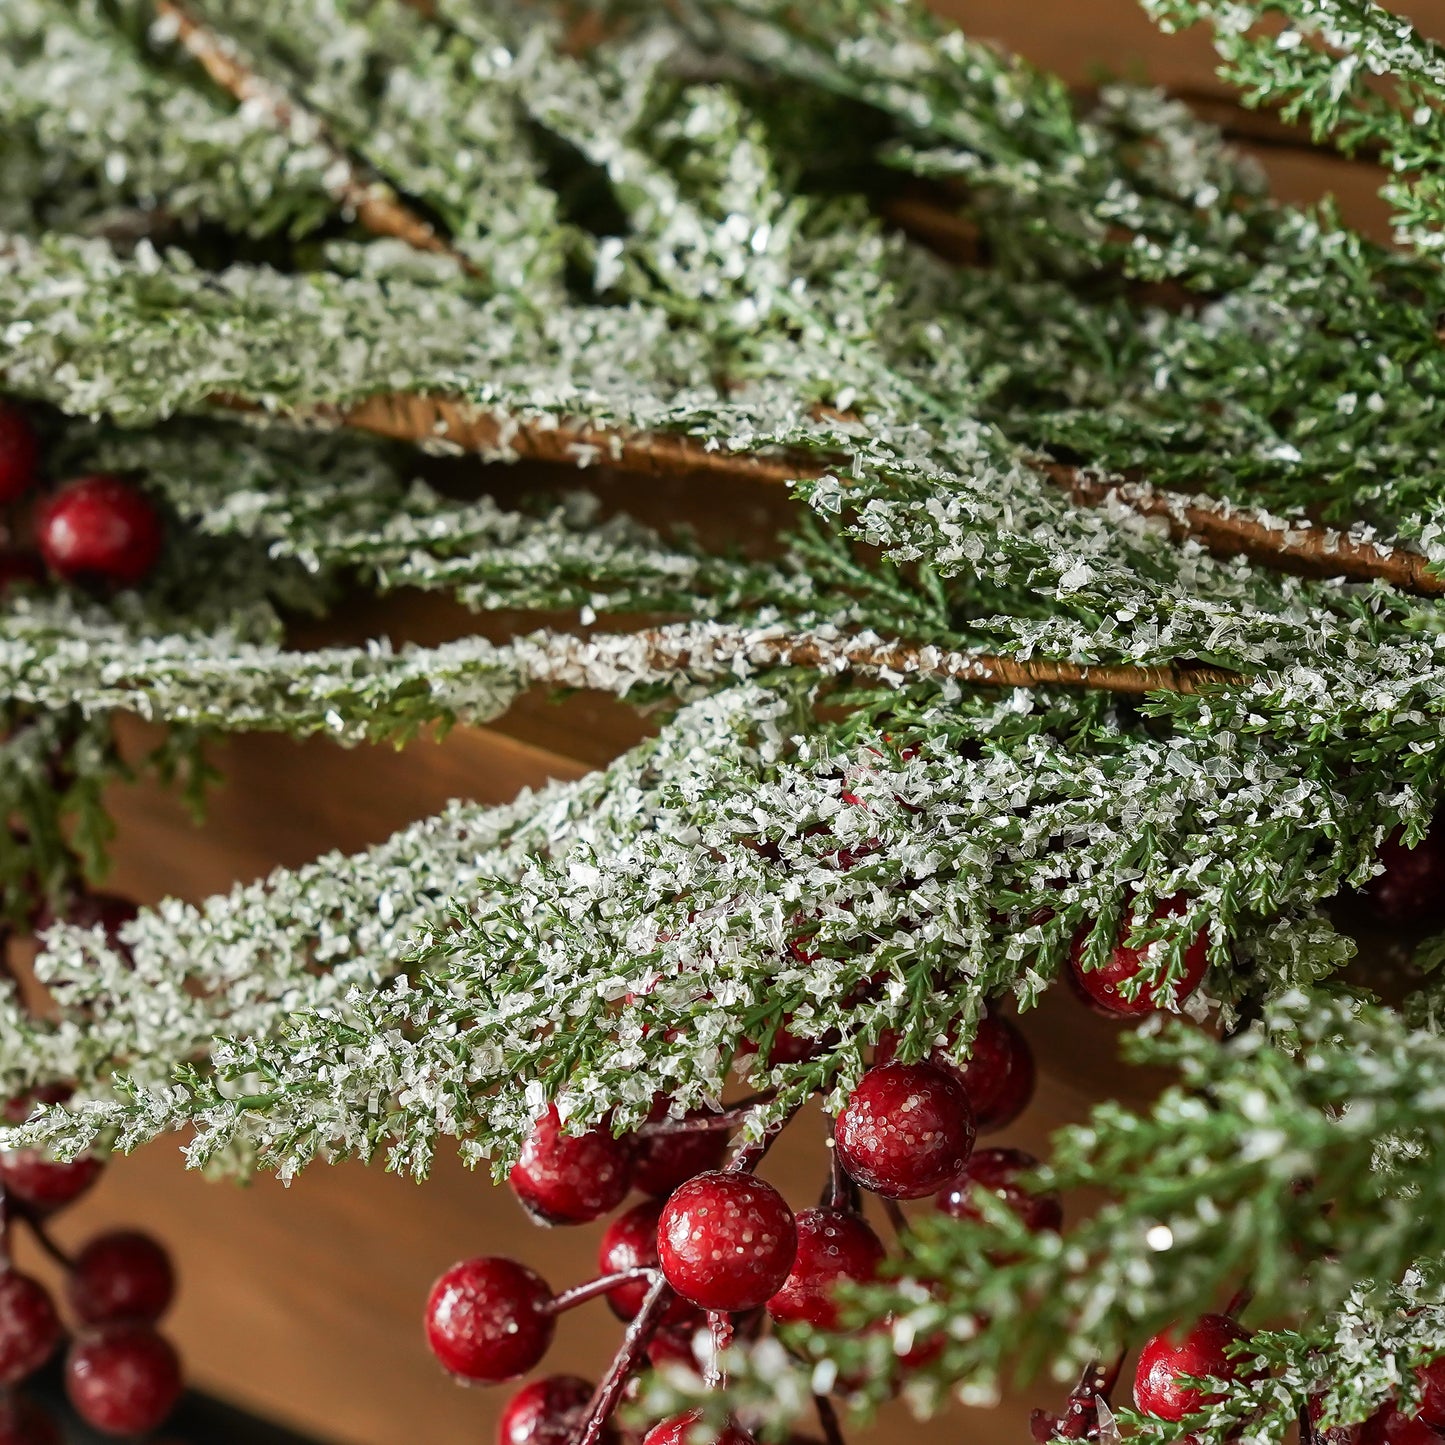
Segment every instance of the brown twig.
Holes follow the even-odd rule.
[[[589,1404],[587,1415],[577,1434],[575,1445],[597,1445],[623,1396],[628,1380],[640,1362],[648,1343],[659,1327],[675,1296],[659,1272],[640,1310],[628,1327],[621,1345],[607,1373],[599,1383]]]
[[[646,1121],[634,1131],[635,1136],[644,1138],[729,1130],[744,1122],[755,1108],[770,1101],[774,1096],[774,1091],[767,1091],[749,1096],[719,1112],[698,1114],[679,1119],[666,1118]]]
[[[726,1173],[751,1173],[755,1171],[774,1143],[796,1114],[800,1105],[788,1110],[784,1116],[773,1122],[759,1138],[739,1145],[731,1158],[724,1167]]]
[[[1125,1357],[1122,1353],[1110,1364],[1092,1362],[1084,1369],[1078,1383],[1070,1394],[1063,1415],[1057,1416],[1042,1410],[1035,1410],[1031,1417],[1031,1431],[1038,1442],[1079,1441],[1097,1438],[1100,1424],[1098,1403],[1101,1399],[1107,1403],[1117,1383]]]
[[[405,204],[388,184],[357,162],[329,133],[322,120],[251,68],[234,44],[193,17],[178,0],[155,0],[157,14],[171,26],[177,39],[217,85],[240,103],[254,107],[280,131],[311,144],[324,145],[331,154],[329,189],[333,197],[371,234],[399,239],[414,249],[446,256],[471,275],[480,275],[479,268],[438,234],[435,227]]]
[[[294,419],[350,428],[421,445],[436,443],[492,457],[576,466],[594,464],[637,475],[705,477],[714,481],[782,485],[835,471],[846,479],[848,460],[840,456],[825,464],[815,456],[717,451],[690,437],[670,434],[634,434],[564,419],[553,425],[518,422],[472,406],[459,399],[419,394],[386,394],[346,407],[319,405]],[[1384,581],[1416,595],[1445,595],[1445,581],[1431,573],[1426,557],[1407,548],[1295,519],[1283,520],[1253,509],[1219,504],[1057,463],[1039,461],[1038,469],[1080,506],[1118,508],[1164,522],[1175,539],[1194,538],[1219,555],[1245,555],[1262,564],[1314,576],[1335,576],[1363,582]],[[242,413],[262,410],[254,403],[229,393],[211,396],[212,405]]]
[[[25,1224],[41,1248],[50,1258],[67,1271],[73,1270],[75,1266],[75,1258],[62,1248],[54,1239],[40,1214],[28,1206],[14,1209],[14,1217]]]
[[[1085,665],[1044,658],[1024,659],[992,654],[945,651],[935,647],[883,641],[868,635],[799,635],[780,630],[710,628],[698,635],[686,627],[625,635],[621,640],[629,651],[641,650],[641,662],[653,673],[677,672],[707,677],[720,670],[733,673],[741,662],[756,670],[797,666],[829,675],[848,673],[945,679],[976,686],[1033,688],[1046,685],[1076,686],[1126,694],[1161,692],[1189,694],[1241,684],[1242,674],[1220,668],[1180,663],[1159,666]],[[567,686],[587,684],[581,672],[575,676],[564,658],[529,666],[529,676]],[[596,647],[607,639],[595,636],[578,645]]]
[[[565,1291],[553,1297],[548,1306],[548,1313],[561,1314],[604,1295],[625,1284],[645,1280],[651,1287],[661,1276],[657,1269],[645,1266],[639,1266],[634,1268],[599,1277]]]
[[[844,1437],[835,1407],[829,1398],[821,1394],[815,1394],[813,1398],[815,1407],[826,1445],[845,1445]]]
[[[1215,553],[1249,556],[1255,560],[1315,576],[1339,576],[1361,581],[1381,580],[1418,595],[1445,594],[1445,580],[1432,573],[1424,555],[1352,533],[1293,519],[1279,519],[1251,509],[1226,506],[1060,464],[1041,461],[1039,468],[1077,503],[1095,508],[1116,505],[1137,515],[1164,521],[1174,539],[1193,538]]]

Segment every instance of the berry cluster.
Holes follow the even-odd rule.
[[[126,478],[109,474],[92,474],[61,481],[38,502],[24,530],[33,535],[32,547],[11,540],[0,552],[0,587],[42,581],[47,573],[68,583],[104,588],[130,587],[145,581],[158,561],[165,541],[161,515],[143,491]],[[43,449],[30,417],[18,407],[0,401],[0,506],[12,507],[33,495],[43,482]]]
[[[64,1330],[55,1304],[45,1286],[13,1264],[12,1226],[23,1223],[41,1246],[66,1271],[65,1296],[74,1327],[65,1362],[65,1387],[72,1405],[83,1420],[102,1433],[126,1437],[153,1430],[169,1415],[182,1390],[180,1362],[174,1348],[155,1328],[175,1296],[174,1272],[166,1250],[146,1234],[125,1229],[95,1236],[73,1257],[61,1249],[49,1235],[49,1218],[91,1189],[102,1170],[101,1160],[88,1156],[70,1163],[50,1162],[31,1150],[0,1154],[0,1187],[5,1223],[0,1269],[0,1445],[60,1445],[59,1427],[40,1407],[14,1390],[44,1366],[61,1346]],[[34,1100],[17,1100],[10,1108],[11,1117],[24,1114]]]
[[[1023,1181],[1036,1162],[1016,1149],[973,1150],[977,1132],[1004,1127],[1022,1112],[1033,1092],[1034,1065],[1027,1043],[1013,1023],[992,1014],[981,1023],[968,1066],[956,1069],[940,1054],[923,1063],[898,1063],[896,1038],[884,1037],[869,1068],[834,1122],[834,1159],[822,1204],[795,1213],[778,1191],[753,1173],[777,1131],[730,1151],[730,1132],[757,1102],[674,1120],[662,1099],[638,1133],[620,1139],[604,1128],[569,1137],[554,1106],[537,1121],[510,1176],[511,1189],[531,1217],[546,1224],[586,1224],[616,1210],[634,1188],[649,1197],[614,1216],[601,1237],[597,1278],[560,1294],[523,1264],[489,1256],[462,1261],[433,1286],[424,1317],[429,1345],[445,1368],[461,1380],[490,1383],[512,1380],[538,1366],[551,1345],[559,1313],[600,1297],[629,1328],[612,1370],[596,1388],[572,1376],[553,1376],[526,1384],[505,1408],[500,1445],[618,1445],[623,1437],[612,1416],[644,1362],[678,1361],[697,1368],[693,1345],[699,1330],[711,1329],[715,1341],[756,1333],[769,1322],[837,1328],[839,1282],[872,1280],[885,1257],[885,1245],[862,1215],[860,1186],[889,1203],[935,1196],[939,1210],[979,1217],[977,1191],[993,1192],[1032,1229],[1058,1228],[1062,1213],[1057,1199],[1029,1192]],[[656,1422],[642,1445],[696,1445],[695,1415]],[[745,1422],[736,1422],[717,1438],[718,1445],[751,1445]],[[830,1405],[819,1402],[829,1440],[837,1438]]]
[[[1150,1339],[1140,1353],[1134,1385],[1134,1400],[1141,1413],[1174,1423],[1220,1402],[1225,1396],[1196,1383],[1207,1378],[1224,1384],[1260,1378],[1243,1343],[1249,1335],[1231,1315],[1203,1315],[1185,1332],[1168,1329]],[[1300,1423],[1303,1445],[1439,1445],[1445,1438],[1445,1361],[1443,1357],[1419,1371],[1420,1403],[1417,1411],[1402,1410],[1392,1399],[1381,1406],[1368,1420],[1356,1425],[1322,1427],[1320,1399],[1312,1399]],[[1190,1445],[1191,1435],[1181,1445]]]

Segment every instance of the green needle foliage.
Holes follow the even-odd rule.
[[[1396,832],[1418,843],[1440,808],[1445,727],[1445,476],[1441,470],[1445,54],[1370,0],[1145,0],[1165,27],[1210,23],[1228,80],[1345,151],[1384,159],[1396,248],[1270,198],[1257,168],[1181,105],[1150,89],[1110,84],[1087,96],[898,0],[599,4],[606,40],[581,48],[557,19],[488,0],[145,0],[8,0],[0,26],[0,389],[33,410],[53,477],[115,470],[148,489],[169,528],[162,567],[131,593],[12,588],[0,609],[0,909],[27,927],[38,891],[55,915],[104,861],[104,788],[130,773],[111,737],[119,711],[161,725],[151,765],[199,797],[207,737],[250,729],[372,743],[499,717],[529,688],[598,690],[648,708],[652,735],[601,772],[492,809],[458,804],[357,856],[330,856],[197,904],[148,909],[117,938],[58,922],[37,967],[57,1006],[39,1017],[0,987],[0,1085],[76,1084],[75,1096],[4,1135],[67,1155],[185,1132],[191,1163],[241,1173],[358,1157],[423,1176],[443,1145],[503,1172],[548,1100],[576,1127],[713,1103],[743,1075],[767,1095],[747,1126],[755,1135],[813,1097],[840,1104],[888,1029],[906,1060],[945,1045],[963,1062],[986,1007],[1036,1004],[1080,941],[1089,967],[1125,938],[1145,953],[1137,981],[1191,1016],[1129,1038],[1125,1053],[1181,1074],[1152,1110],[1106,1105],[1057,1139],[1043,1179],[1106,1201],[1064,1236],[1029,1236],[997,1208],[982,1227],[931,1216],[906,1234],[895,1275],[852,1301],[856,1332],[741,1352],[730,1389],[785,1427],[820,1380],[860,1377],[876,1402],[921,1337],[946,1344],[906,1385],[919,1407],[1081,1364],[1248,1287],[1262,1370],[1189,1427],[1198,1442],[1280,1441],[1309,1398],[1340,1422],[1359,1420],[1445,1347],[1440,1110],[1445,937],[1424,938],[1383,1004],[1333,914]],[[748,555],[608,512],[589,483],[598,465],[652,473],[689,464],[708,487],[789,489],[792,519]],[[490,614],[488,632],[438,644],[297,645],[294,621],[404,588]],[[494,461],[562,460],[523,505],[504,505],[430,458],[469,448]],[[889,221],[917,196],[977,243],[977,265],[948,265]],[[1174,988],[1202,931],[1210,970],[1189,1000]],[[773,1063],[783,1027],[814,1055]],[[1131,1439],[1175,1438],[1120,1411]],[[1226,523],[1251,545],[1209,550]]]

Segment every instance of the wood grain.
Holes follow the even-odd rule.
[[[506,1196],[445,1158],[426,1187],[357,1166],[312,1171],[287,1190],[266,1179],[247,1188],[209,1183],[183,1170],[177,1149],[163,1143],[115,1165],[101,1188],[59,1226],[70,1242],[111,1221],[143,1223],[168,1239],[179,1255],[184,1284],[173,1326],[197,1382],[230,1399],[345,1445],[473,1445],[490,1439],[504,1392],[463,1391],[442,1378],[422,1346],[418,1313],[433,1275],[468,1253],[516,1253],[562,1286],[592,1272],[597,1229],[538,1233]],[[121,790],[114,797],[120,826],[115,885],[148,902],[167,893],[193,899],[333,847],[361,848],[456,796],[501,801],[521,788],[601,764],[641,735],[647,724],[619,704],[582,697],[561,704],[532,695],[493,729],[416,743],[405,753],[259,738],[237,739],[217,755],[228,779],[205,829],[194,828],[173,800],[149,788]],[[1132,0],[941,0],[945,12],[1083,83],[1106,72],[1147,74],[1175,87],[1218,88],[1205,36],[1161,37]],[[1113,1030],[1060,997],[1025,1021],[1041,1064],[1040,1095],[1025,1121],[1000,1141],[1036,1149],[1055,1124],[1082,1116],[1093,1096],[1117,1091]],[[756,545],[772,534],[790,504],[766,487],[726,492],[681,479],[637,483],[600,474],[591,478],[609,508],[626,508],[657,523],[688,514],[708,536]],[[1282,196],[1305,201],[1333,190],[1349,218],[1381,234],[1384,218],[1367,168],[1273,150],[1262,156]],[[401,597],[384,604],[359,602],[328,628],[334,637],[388,636],[434,642],[475,629],[477,620],[432,600]],[[921,1445],[969,1439],[1024,1441],[1027,1403],[1051,1403],[1058,1391],[1043,1386],[1037,1399],[919,1426],[891,1417],[873,1438],[894,1439],[905,1429]],[[765,1170],[800,1207],[816,1194],[824,1168],[821,1116],[815,1112],[794,1127]],[[597,1372],[617,1335],[605,1307],[593,1306],[568,1320],[548,1368]],[[504,498],[534,483],[532,473],[461,470]],[[1445,34],[1445,0],[1419,0],[1412,13],[1424,27]],[[490,618],[486,629],[506,632],[518,619]]]

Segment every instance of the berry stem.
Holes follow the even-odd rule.
[[[644,1138],[708,1132],[731,1129],[745,1122],[757,1106],[771,1101],[775,1094],[770,1091],[752,1095],[715,1114],[707,1114],[680,1119],[667,1119],[646,1121],[635,1132],[636,1136]]]
[[[857,1214],[861,1212],[862,1204],[860,1188],[844,1169],[830,1130],[829,1152],[830,1164],[829,1177],[821,1197],[821,1207]]]
[[[835,1407],[829,1397],[816,1393],[813,1398],[825,1445],[846,1445]]]
[[[600,1277],[562,1292],[554,1297],[549,1306],[549,1313],[560,1314],[605,1294],[621,1285],[645,1279],[650,1284],[661,1278],[660,1270],[644,1266],[637,1267]]]
[[[1241,1289],[1234,1294],[1223,1312],[1225,1317],[1237,1321],[1253,1300],[1253,1291],[1248,1289]]]
[[[895,1234],[901,1239],[908,1231],[908,1223],[907,1218],[898,1202],[881,1196],[881,1201],[886,1216]]]
[[[795,1106],[773,1123],[756,1139],[740,1144],[725,1167],[725,1173],[750,1173],[754,1171],[798,1111],[799,1106]]]
[[[648,1343],[656,1332],[674,1296],[666,1282],[659,1272],[648,1292],[641,1309],[629,1326],[611,1366],[594,1391],[586,1417],[575,1438],[574,1445],[597,1445],[623,1394],[629,1379],[642,1357]]]
[[[734,1332],[730,1317],[724,1313],[710,1310],[707,1317],[711,1335],[712,1351],[705,1370],[705,1383],[709,1389],[721,1389],[725,1382],[725,1377],[721,1364],[723,1352],[731,1345]]]
[[[1317,1445],[1318,1438],[1310,1412],[1307,1404],[1301,1404],[1298,1412],[1300,1445]]]
[[[67,1252],[56,1242],[39,1216],[34,1210],[21,1206],[14,1209],[15,1217],[24,1222],[39,1245],[48,1256],[67,1271],[73,1271],[75,1267],[74,1257]]]
[[[1054,1425],[1053,1440],[1085,1440],[1096,1438],[1099,1425],[1097,1400],[1108,1401],[1118,1380],[1125,1356],[1122,1352],[1108,1365],[1093,1360],[1083,1371],[1078,1383],[1069,1396],[1064,1414]]]

